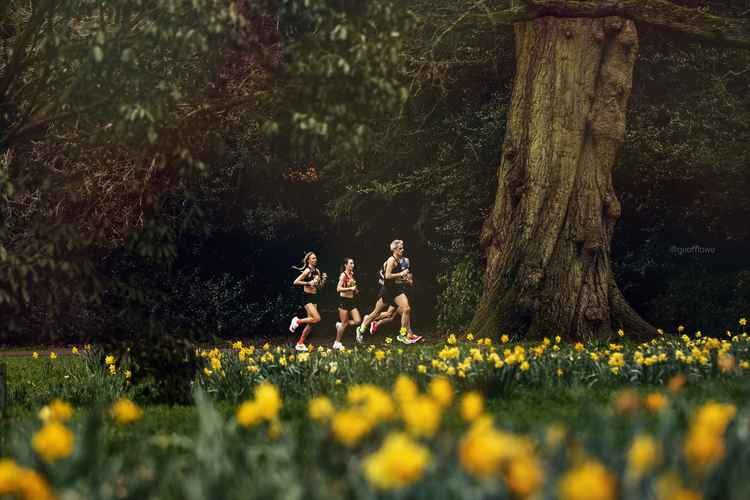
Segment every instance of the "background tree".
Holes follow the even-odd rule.
[[[471,327],[481,335],[492,334],[500,327],[532,337],[559,334],[585,339],[611,336],[612,330],[620,327],[639,336],[656,332],[629,306],[615,282],[610,259],[610,247],[615,223],[622,211],[613,187],[611,171],[618,146],[624,140],[626,111],[638,45],[637,29],[631,18],[682,31],[720,43],[747,45],[747,23],[682,8],[667,2],[572,2],[567,1],[513,1],[510,10],[493,16],[497,20],[515,23],[517,68],[495,204],[483,228],[481,242],[486,251],[485,289]]]

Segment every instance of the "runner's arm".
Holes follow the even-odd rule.
[[[395,259],[390,256],[386,264],[385,277],[386,280],[394,280],[398,278],[403,277],[409,270],[405,270],[399,273],[391,273],[395,265]]]
[[[342,272],[340,275],[337,285],[336,289],[337,293],[350,290],[350,288],[347,288],[343,286],[344,279],[346,274]]]
[[[295,285],[302,286],[312,286],[312,282],[303,281],[309,274],[309,269],[305,269],[295,280],[293,284]]]

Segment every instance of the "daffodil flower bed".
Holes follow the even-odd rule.
[[[750,405],[706,401],[694,407],[682,395],[684,385],[718,382],[747,387],[750,353],[750,339],[745,331],[719,338],[681,332],[644,343],[568,344],[557,338],[531,343],[514,343],[505,334],[496,339],[449,335],[442,344],[400,347],[392,341],[339,352],[316,346],[301,354],[286,346],[232,344],[231,348],[198,350],[205,363],[193,383],[199,426],[193,435],[178,435],[166,428],[155,434],[142,429],[143,410],[134,402],[127,361],[88,347],[78,351],[75,365],[52,357],[37,360],[47,377],[68,376],[48,390],[49,399],[32,418],[14,420],[0,452],[0,497],[37,498],[430,498],[529,498],[575,500],[642,499],[750,499],[746,474],[750,467]],[[554,391],[558,388],[595,386],[621,388],[607,408],[581,409],[579,416],[567,423],[531,427],[527,434],[512,430],[492,416],[506,389]],[[126,447],[113,447],[103,438],[111,427],[131,437]],[[634,388],[656,386],[663,388],[641,396]],[[83,402],[87,409],[74,408],[70,401]]]
[[[60,399],[87,406],[110,402],[122,396],[133,397],[132,374],[128,361],[103,352],[94,346],[87,345],[80,348],[72,347],[72,356],[58,356],[54,351],[46,356],[41,356],[35,351],[29,360],[12,360],[14,364],[10,376],[8,403],[10,407],[20,409],[32,409],[52,399]]]
[[[750,465],[750,408],[710,401],[693,410],[680,398],[680,381],[671,383],[672,389],[641,396],[629,389],[616,394],[609,409],[588,416],[578,429],[554,423],[523,435],[502,428],[486,411],[484,398],[478,391],[459,392],[447,376],[437,375],[421,389],[414,379],[401,373],[390,387],[362,382],[342,388],[342,398],[315,395],[307,402],[307,417],[286,422],[282,417],[287,395],[267,380],[252,387],[250,395],[227,417],[221,415],[200,388],[195,393],[200,426],[193,436],[143,435],[132,449],[103,451],[97,438],[107,426],[139,427],[141,408],[124,398],[102,410],[76,419],[77,408],[57,399],[39,411],[39,419],[14,429],[10,455],[0,459],[0,494],[30,499],[63,498],[191,498],[195,499],[254,498],[301,498],[559,499],[563,500],[666,499],[745,499],[750,491],[745,475]]]
[[[285,394],[306,399],[315,394],[334,394],[340,386],[368,380],[390,385],[400,373],[411,374],[421,387],[437,376],[446,376],[463,390],[478,388],[496,395],[512,385],[547,387],[575,385],[662,384],[677,374],[696,380],[718,377],[741,377],[750,373],[750,338],[746,332],[731,334],[722,339],[704,336],[698,331],[692,339],[686,335],[660,336],[647,343],[568,344],[558,337],[535,343],[511,343],[507,335],[500,336],[499,341],[488,338],[475,339],[470,333],[459,338],[451,334],[443,344],[424,346],[402,346],[389,342],[341,351],[310,345],[309,352],[296,352],[287,346],[247,346],[237,340],[230,350],[210,349],[197,352],[206,362],[198,377],[199,384],[215,398],[235,403],[247,397],[250,387],[262,380],[268,380],[281,387]]]

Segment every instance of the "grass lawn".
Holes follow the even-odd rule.
[[[529,433],[542,426],[557,422],[572,428],[588,414],[600,413],[608,407],[616,393],[622,390],[622,386],[589,387],[581,386],[567,386],[552,388],[519,387],[512,387],[503,394],[491,396],[486,401],[488,412],[494,416],[498,426],[524,433]],[[39,408],[14,403],[20,399],[38,401],[40,406],[46,402],[43,396],[53,390],[56,381],[45,372],[44,364],[47,360],[36,360],[29,357],[0,358],[7,367],[9,396],[9,406],[4,413],[3,427],[7,428],[34,415]],[[107,439],[112,446],[127,446],[132,436],[182,435],[187,436],[194,434],[198,426],[198,419],[195,406],[152,404],[143,406],[143,419],[135,426],[124,428],[113,428]],[[692,407],[710,400],[734,403],[740,405],[750,397],[750,384],[746,378],[706,380],[684,387],[681,392],[681,398]],[[287,421],[304,420],[307,411],[306,400],[286,400],[282,414]],[[75,373],[81,362],[78,357],[66,356],[55,359],[55,368],[60,372]],[[633,388],[640,394],[663,390],[661,386],[640,385]],[[216,406],[222,414],[229,417],[236,409],[227,403],[219,402]],[[77,419],[87,412],[78,408]]]

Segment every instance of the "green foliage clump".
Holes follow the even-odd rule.
[[[439,277],[438,281],[444,288],[438,299],[438,328],[442,330],[458,329],[459,331],[465,329],[473,318],[474,311],[481,295],[483,283],[482,276],[483,272],[476,262],[465,261],[456,265],[449,274]]]

